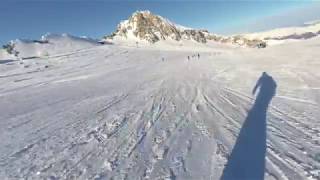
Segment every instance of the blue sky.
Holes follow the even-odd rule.
[[[10,40],[18,38],[31,39],[39,39],[40,36],[48,32],[55,33],[67,33],[80,36],[86,36],[95,38],[99,38],[114,31],[119,21],[126,19],[136,10],[149,10],[154,13],[167,18],[174,22],[188,27],[208,29],[209,31],[220,34],[226,34],[259,31],[277,27],[299,25],[306,21],[320,19],[320,3],[309,1],[266,1],[260,0],[256,1],[252,0],[244,1],[176,1],[161,0],[137,1],[112,1],[94,0],[92,1],[76,0],[1,0],[0,9],[0,16],[2,20],[0,24],[0,44],[4,44]]]

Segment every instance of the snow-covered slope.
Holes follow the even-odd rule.
[[[122,22],[115,33],[107,37],[113,44],[102,45],[94,40],[66,35],[46,35],[35,41],[15,40],[5,49],[0,50],[0,179],[131,179],[135,180],[146,179],[177,180],[194,179],[231,180],[235,179],[298,180],[318,180],[320,176],[320,88],[319,55],[320,37],[309,38],[313,34],[319,33],[319,24],[314,22],[303,27],[281,29],[260,33],[225,37],[212,34],[204,30],[196,30],[180,26],[160,16],[154,15],[148,11],[137,12],[127,20]],[[240,48],[239,46],[255,47],[265,41],[285,42],[289,39],[300,39],[295,43],[285,43],[259,50],[252,48]]]
[[[15,48],[13,48],[17,53],[18,51],[18,57],[24,58],[37,57],[56,55],[58,54],[72,52],[78,50],[94,47],[99,45],[100,44],[96,41],[91,39],[78,37],[65,34],[60,35],[56,34],[47,34],[43,36],[42,36],[40,40],[22,40],[18,39],[10,42],[10,44]]]
[[[303,39],[307,39],[320,35],[320,22],[316,21],[311,23],[306,23],[305,26],[295,27],[280,28],[262,32],[253,33],[244,35],[244,37],[248,38],[249,39],[254,39],[273,40],[292,40]]]
[[[0,60],[2,60],[15,59],[14,55],[8,53],[6,49],[0,49]]]
[[[193,46],[193,49],[171,43],[172,48],[165,49],[161,46],[149,46],[145,48],[114,45],[99,46],[69,54],[44,58],[7,62],[0,61],[0,179],[133,179],[168,179],[172,180],[197,179],[218,180],[221,176],[227,179],[240,179],[234,172],[245,172],[244,179],[282,180],[319,179],[320,165],[320,88],[319,37],[295,43],[278,45],[259,50],[247,48],[236,48],[217,43],[213,46]],[[258,97],[252,96],[252,90],[264,70],[274,79],[266,76],[260,80],[263,84],[258,91]]]

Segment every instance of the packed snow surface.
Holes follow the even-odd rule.
[[[0,179],[153,179],[233,179],[238,178],[249,179],[264,178],[268,180],[278,179],[282,180],[319,179],[320,163],[320,60],[320,38],[313,38],[308,40],[283,44],[262,49],[253,49],[219,45],[205,46],[163,45],[147,46],[141,45],[137,46],[116,45],[92,46],[75,52],[23,60],[0,59]],[[260,77],[259,88],[254,96],[251,92]],[[268,74],[260,78],[264,71]]]

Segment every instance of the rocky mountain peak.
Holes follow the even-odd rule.
[[[134,37],[139,39],[148,41],[152,43],[156,42],[160,40],[165,40],[169,38],[176,40],[180,40],[181,38],[180,34],[180,30],[172,23],[168,20],[160,16],[152,14],[150,11],[137,11],[130,17],[126,20],[121,22],[118,26],[116,32],[111,35],[111,37],[116,35],[127,38]]]
[[[254,41],[237,37],[224,37],[209,33],[207,30],[200,30],[188,28],[174,23],[165,18],[154,14],[147,10],[145,11],[137,11],[130,16],[127,20],[121,22],[118,26],[115,32],[110,35],[104,37],[107,39],[112,39],[115,37],[119,37],[127,39],[144,40],[149,42],[154,43],[161,40],[173,40],[177,41],[184,40],[192,40],[201,43],[205,43],[208,41],[216,41],[224,43],[228,42],[235,44],[251,46],[255,46],[263,41],[254,40]]]

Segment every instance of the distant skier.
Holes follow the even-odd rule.
[[[162,62],[164,62],[164,58],[162,56]]]
[[[198,60],[200,58],[200,54],[198,52]]]
[[[187,56],[189,62],[190,59],[190,56]]]

